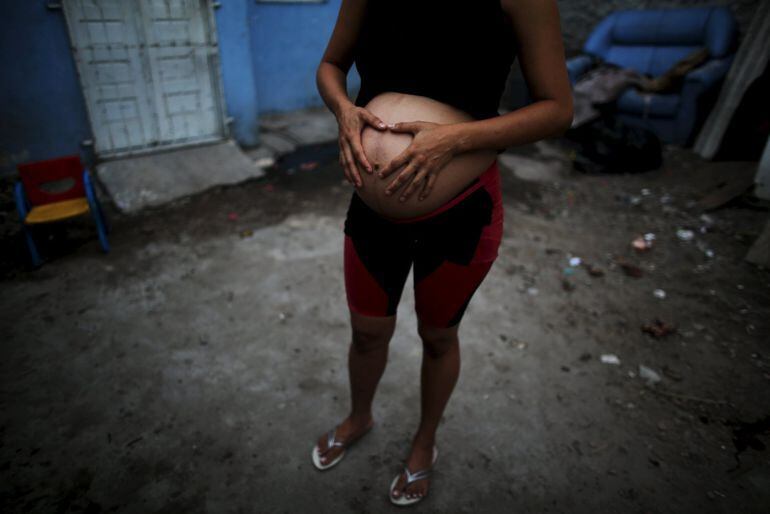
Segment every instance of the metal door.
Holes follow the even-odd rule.
[[[225,131],[215,31],[206,0],[66,0],[64,7],[75,57],[94,135],[96,152],[103,157],[222,139]]]

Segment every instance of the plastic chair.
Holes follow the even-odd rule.
[[[64,157],[18,165],[20,181],[16,182],[14,191],[16,206],[33,266],[38,267],[43,263],[32,235],[31,226],[68,219],[90,212],[96,225],[99,239],[102,249],[106,254],[110,250],[107,233],[110,229],[95,194],[90,173],[82,164],[78,155]],[[53,191],[50,186],[56,185],[65,186],[71,186],[62,191]]]

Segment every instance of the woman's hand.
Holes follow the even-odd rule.
[[[385,193],[389,195],[399,188],[411,178],[411,182],[401,194],[400,201],[404,201],[421,185],[423,186],[419,198],[421,200],[428,196],[432,189],[439,171],[452,159],[456,152],[456,137],[454,124],[440,124],[422,121],[396,123],[388,126],[391,131],[401,133],[413,133],[414,137],[409,147],[393,159],[378,173],[381,178],[386,177],[402,166],[406,166],[391,183],[385,188]]]
[[[358,168],[358,164],[372,174],[372,168],[364,153],[361,142],[361,134],[365,126],[369,125],[378,130],[386,130],[386,125],[376,116],[366,109],[352,104],[341,110],[337,118],[339,129],[340,162],[346,178],[350,183],[360,187],[362,183]]]

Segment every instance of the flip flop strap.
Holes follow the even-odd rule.
[[[429,477],[431,473],[430,469],[419,470],[413,473],[410,473],[409,469],[406,467],[404,467],[407,479],[407,485],[415,481],[425,478]]]
[[[335,438],[336,430],[336,426],[333,430],[332,428],[328,433],[327,444],[327,449],[328,449],[334,446],[344,446],[344,442],[336,441]]]

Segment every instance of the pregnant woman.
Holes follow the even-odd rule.
[[[421,417],[402,471],[390,482],[389,499],[398,506],[418,502],[428,493],[430,471],[437,458],[436,431],[460,372],[458,328],[467,306],[495,260],[502,237],[503,212],[497,154],[508,147],[562,134],[572,123],[572,99],[563,50],[556,0],[342,0],[336,25],[316,74],[319,92],[339,123],[340,164],[348,181],[354,186],[344,225],[344,277],[353,338],[347,353],[352,406],[348,416],[319,438],[311,454],[316,468],[326,470],[339,463],[350,445],[373,428],[372,401],[386,365],[389,343],[395,328],[397,308],[409,270],[414,265],[415,306],[423,349],[421,376]],[[498,107],[511,66],[517,54],[533,101],[525,107],[500,116]],[[347,97],[346,76],[354,62],[361,77],[361,88],[354,103]]]

